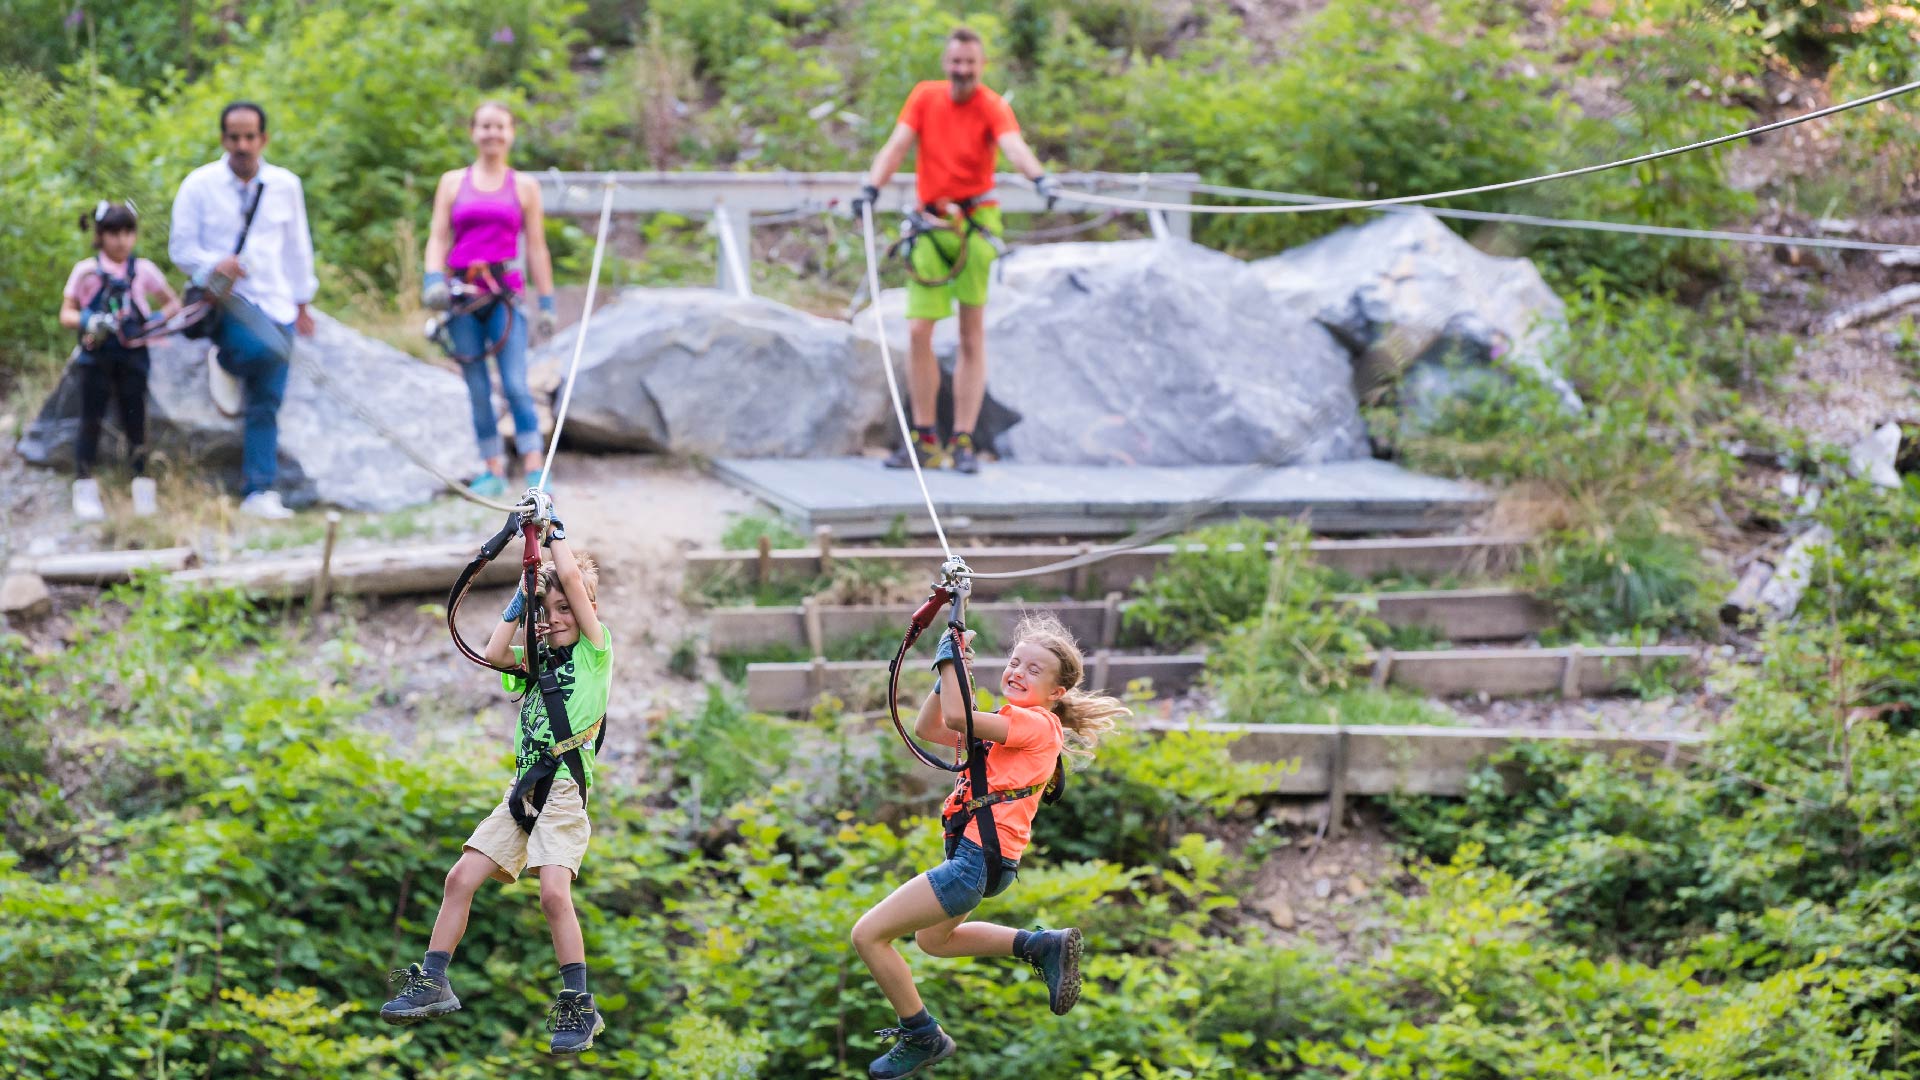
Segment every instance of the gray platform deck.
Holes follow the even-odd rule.
[[[928,474],[929,487],[950,536],[1121,536],[1198,500],[1218,498],[1197,521],[1310,515],[1314,532],[1328,535],[1403,532],[1438,532],[1456,529],[1488,505],[1488,494],[1472,485],[1419,475],[1387,462],[1362,460],[1256,471],[1240,466],[1159,467],[1087,466],[990,463],[973,477],[943,471]],[[720,459],[713,464],[715,475],[763,500],[804,530],[828,525],[836,536],[854,540],[884,536],[902,519],[909,535],[930,535],[933,531],[911,472],[885,469],[878,458]]]

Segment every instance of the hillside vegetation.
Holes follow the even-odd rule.
[[[1476,240],[1535,256],[1570,306],[1558,357],[1588,407],[1576,415],[1538,384],[1457,400],[1423,434],[1381,440],[1414,466],[1493,482],[1543,538],[1524,582],[1549,600],[1566,641],[1711,640],[1732,551],[1796,511],[1772,488],[1748,482],[1734,443],[1772,447],[1824,494],[1816,515],[1835,532],[1797,613],[1710,674],[1725,711],[1711,741],[1665,764],[1530,748],[1481,769],[1463,800],[1383,799],[1405,872],[1367,885],[1344,943],[1283,933],[1245,901],[1271,855],[1313,839],[1269,813],[1269,774],[1234,762],[1219,735],[1116,736],[1041,818],[1017,888],[987,910],[999,922],[1085,928],[1089,988],[1074,1013],[1054,1018],[1024,966],[909,955],[964,1054],[936,1077],[1808,1080],[1920,1077],[1920,870],[1919,483],[1877,490],[1783,422],[1773,403],[1799,349],[1727,248],[1580,234],[1490,234]],[[382,664],[348,622],[324,636],[302,611],[143,581],[79,613],[65,642],[0,634],[0,1069],[51,1080],[588,1076],[719,1079],[857,1076],[892,1018],[846,940],[858,914],[938,853],[934,805],[904,753],[838,707],[797,722],[747,713],[727,687],[644,730],[636,779],[595,789],[593,848],[575,894],[608,1030],[594,1053],[556,1065],[539,1022],[557,980],[534,889],[484,890],[453,971],[465,1010],[427,1028],[381,1026],[384,973],[418,956],[446,869],[507,778],[507,703],[476,717],[472,740],[399,742],[368,730]],[[466,113],[482,95],[517,103],[522,168],[852,168],[864,165],[909,85],[926,76],[955,11],[927,0],[690,0],[662,5],[129,0],[110,11],[27,0],[0,45],[11,88],[0,135],[0,282],[0,379],[43,384],[64,353],[53,299],[81,245],[71,219],[100,196],[132,196],[148,213],[141,250],[158,257],[173,184],[214,153],[217,109],[235,96],[266,104],[276,159],[305,176],[328,306],[376,321],[408,290],[432,177],[464,160]],[[1822,99],[1893,85],[1915,72],[1911,9],[1860,3],[1334,3],[1306,12],[1142,0],[984,0],[967,8],[1040,154],[1058,168],[1197,171],[1210,181],[1331,194],[1392,194],[1498,180],[1719,134]],[[1906,208],[1915,160],[1911,106],[1898,103],[1835,120],[1757,191],[1737,188],[1727,154],[1697,155],[1462,205],[1687,225],[1742,225],[1762,214],[1890,216]],[[1233,553],[1224,541],[1298,536],[1251,522],[1202,536],[1213,545],[1146,584],[1131,619],[1173,639],[1217,635],[1216,684],[1237,711],[1268,720],[1333,687],[1315,679],[1379,628],[1328,616],[1329,576]],[[708,277],[699,222],[646,221],[630,281]],[[1204,221],[1198,239],[1245,254],[1270,252],[1342,222],[1301,216]],[[788,274],[840,289],[854,250],[841,223],[796,225]],[[563,276],[580,273],[585,246],[575,225],[550,224]]]

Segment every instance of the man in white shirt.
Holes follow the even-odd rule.
[[[227,105],[221,116],[223,159],[198,167],[181,183],[173,204],[169,254],[174,264],[222,298],[219,322],[212,335],[218,366],[240,383],[244,391],[242,512],[271,519],[291,516],[273,487],[277,477],[277,415],[284,396],[295,330],[304,337],[315,333],[309,306],[318,288],[302,183],[293,173],[261,159],[268,139],[265,110],[249,101]]]

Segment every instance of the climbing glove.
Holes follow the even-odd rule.
[[[1035,190],[1045,201],[1047,211],[1053,210],[1060,196],[1059,184],[1055,177],[1044,173],[1033,180]]]
[[[430,272],[424,276],[421,295],[423,305],[428,308],[445,311],[451,307],[451,291],[444,272]]]
[[[852,216],[857,220],[864,220],[864,209],[876,206],[880,192],[878,187],[869,183],[862,186],[860,193],[851,203]]]

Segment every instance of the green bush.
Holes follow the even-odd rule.
[[[1717,626],[1717,606],[1732,583],[1708,566],[1697,541],[1627,521],[1617,531],[1601,528],[1548,535],[1540,541],[1538,554],[1521,575],[1535,595],[1552,607],[1564,632],[1575,639],[1611,639],[1622,635],[1641,641],[1657,640],[1664,631],[1705,633]]]
[[[1234,523],[1203,528],[1177,538],[1174,551],[1152,578],[1134,583],[1135,596],[1124,605],[1124,628],[1137,639],[1167,646],[1180,646],[1210,641],[1260,611],[1269,589],[1274,559],[1264,548],[1269,542],[1292,543],[1307,535],[1304,531],[1278,527],[1251,519],[1242,519]]]

